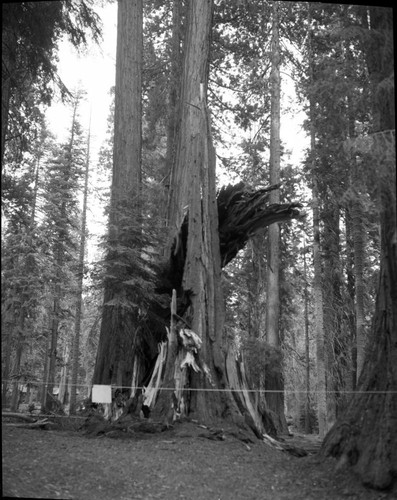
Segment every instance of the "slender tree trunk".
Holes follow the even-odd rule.
[[[41,407],[42,411],[45,411],[48,395],[47,391],[48,391],[49,360],[50,352],[50,338],[47,332],[45,339],[44,353],[45,353],[44,359],[43,376],[43,382],[41,386],[41,390],[40,397]]]
[[[3,29],[2,34],[2,94],[1,99],[2,103],[1,108],[1,167],[3,170],[4,160],[5,144],[7,137],[10,104],[12,89],[12,84],[14,76],[16,63],[15,54],[18,41],[14,33],[7,29]]]
[[[345,214],[346,241],[347,251],[346,267],[347,283],[347,292],[349,297],[348,318],[348,322],[350,334],[350,341],[349,339],[351,364],[350,369],[349,381],[347,385],[350,390],[355,390],[357,379],[357,355],[356,332],[356,318],[354,309],[355,299],[354,259],[354,252],[352,238],[352,222],[350,209],[346,207]]]
[[[365,234],[363,224],[363,216],[360,204],[360,199],[355,199],[352,203],[351,211],[352,223],[352,231],[354,250],[354,267],[355,289],[355,325],[356,329],[355,333],[356,341],[356,382],[357,382],[363,368],[365,343],[364,330],[365,323],[364,314],[364,276],[365,246]],[[353,165],[354,170],[357,170],[357,165]],[[357,180],[357,175],[354,176]]]
[[[364,279],[365,251],[365,238],[364,215],[362,207],[363,180],[360,174],[360,160],[354,153],[350,155],[350,167],[349,171],[350,193],[349,207],[347,213],[349,218],[346,223],[352,242],[353,257],[349,271],[351,271],[355,283],[350,283],[350,293],[354,300],[354,329],[353,338],[354,342],[353,353],[353,370],[355,379],[352,384],[355,388],[363,366],[365,342],[365,331],[364,294],[365,290]],[[347,98],[348,110],[348,135],[350,139],[356,138],[355,111],[352,98],[349,94]],[[350,75],[350,67],[353,67],[354,58],[350,48],[346,46],[346,54],[347,74]]]
[[[302,402],[303,398],[302,391],[302,387],[296,379],[294,379],[295,374],[299,373],[300,369],[300,364],[296,356],[292,356],[292,361],[291,359],[292,367],[291,365],[292,371],[291,379],[293,390],[293,396],[292,394],[288,397],[286,402],[287,404],[286,411],[288,416],[292,413],[289,408],[292,401],[293,412],[292,410],[295,428],[299,430],[301,429],[302,407]],[[299,332],[292,329],[290,333],[291,345],[295,352],[298,353],[297,338]]]
[[[328,299],[323,304],[325,347],[326,382],[327,392],[327,430],[331,427],[336,420],[339,402],[338,392],[345,389],[339,385],[344,377],[340,376],[341,365],[344,354],[341,348],[343,344],[341,322],[342,301],[341,296],[341,275],[340,250],[339,206],[334,202],[335,196],[333,193],[330,197],[326,196],[323,205],[322,215],[323,229],[323,278],[322,282],[323,294]]]
[[[23,352],[24,342],[25,339],[24,334],[24,330],[25,316],[24,307],[21,307],[17,330],[17,343],[16,350],[13,373],[13,388],[11,400],[11,411],[16,412],[18,408],[20,393],[19,395],[20,370]]]
[[[266,269],[263,260],[264,248],[266,248],[265,238],[265,234],[258,234],[250,239],[249,244],[252,249],[252,255],[251,259],[252,265],[252,273],[247,280],[247,291],[248,295],[247,300],[249,311],[248,334],[250,338],[259,340],[265,338],[265,312],[264,301],[266,281]],[[247,366],[247,371],[250,375],[249,377],[252,382],[252,388],[258,390],[255,394],[255,404],[258,408],[260,404],[262,391],[265,387],[265,373],[261,372],[255,367]],[[251,375],[252,372],[257,374],[255,377]]]
[[[267,342],[280,353],[278,365],[274,371],[265,375],[265,389],[271,392],[266,392],[266,401],[273,415],[277,431],[284,434],[289,433],[284,412],[284,385],[280,343],[280,318],[279,275],[280,265],[279,261],[280,247],[280,234],[279,223],[268,226],[268,260],[266,306],[266,330]],[[280,159],[281,155],[280,130],[280,95],[281,87],[280,66],[281,62],[279,36],[278,2],[272,2],[272,61],[271,84],[271,124],[270,147],[270,184],[280,184]],[[279,189],[270,192],[270,203],[279,203]]]
[[[90,123],[88,135],[84,182],[83,203],[81,227],[81,231],[77,277],[76,305],[72,356],[72,368],[70,388],[70,405],[69,412],[71,415],[75,414],[76,406],[76,392],[77,388],[79,364],[80,346],[80,338],[82,315],[83,289],[84,271],[84,262],[86,246],[86,227],[87,211],[88,189],[90,158],[90,131],[91,123]]]
[[[281,87],[280,68],[280,51],[278,33],[278,2],[273,2],[272,37],[272,58],[271,87],[271,125],[270,148],[270,185],[279,184],[280,180],[280,94]],[[279,297],[279,255],[280,237],[279,224],[276,223],[269,226],[268,231],[268,265],[267,288],[267,310],[266,325],[267,339],[270,345],[275,347],[279,347],[279,318],[280,314]],[[279,194],[279,189],[270,192],[270,203],[279,203],[280,199]]]
[[[316,342],[317,386],[316,384],[317,400],[317,411],[319,434],[321,438],[326,434],[326,417],[327,407],[326,392],[325,345],[324,328],[323,305],[322,271],[320,237],[320,219],[319,192],[316,168],[316,143],[314,117],[314,112],[315,102],[314,95],[311,94],[309,99],[310,131],[310,149],[312,158],[311,163],[312,191],[313,231],[313,255],[314,277],[313,284],[314,306],[314,327]],[[310,81],[314,87],[314,59],[312,51],[312,32],[308,33],[308,50]],[[309,22],[311,25],[311,6],[309,2]]]
[[[250,276],[247,280],[247,291],[248,293],[247,300],[249,308],[249,312],[248,335],[252,338],[258,339],[264,336],[265,330],[265,326],[264,322],[265,318],[263,303],[264,299],[266,278],[265,271],[266,271],[263,257],[265,245],[265,237],[263,234],[259,234],[250,239],[248,243],[251,253],[252,272]]]
[[[306,240],[305,240],[303,249],[304,255],[304,319],[305,341],[305,387],[306,391],[305,404],[305,432],[308,434],[312,432],[312,428],[310,420],[310,353],[309,330],[309,323],[308,304],[309,300],[308,291],[307,265],[306,258],[307,249],[306,248]]]
[[[8,310],[1,313],[1,326],[2,336],[5,340],[4,356],[2,364],[2,407],[7,407],[9,381],[10,375],[10,371],[11,349],[12,338],[13,320],[7,321],[9,314]]]
[[[327,409],[326,398],[326,382],[325,359],[325,344],[323,320],[323,299],[321,278],[322,272],[321,266],[320,245],[320,237],[318,195],[317,181],[314,177],[312,192],[313,199],[312,203],[313,209],[313,247],[314,279],[313,287],[314,297],[314,308],[316,343],[317,379],[317,406],[319,433],[320,437],[324,437],[326,430],[326,413]]]
[[[33,194],[32,211],[30,221],[30,230],[32,230],[34,226],[36,215],[37,199],[39,183],[41,153],[38,153],[37,156],[35,168],[35,172],[34,185]]]
[[[62,406],[66,404],[67,400],[68,380],[68,375],[70,360],[70,348],[68,344],[68,340],[66,338],[62,357],[63,365],[61,369],[59,386],[58,399]]]
[[[58,282],[55,287],[52,313],[50,343],[49,353],[48,368],[45,392],[46,392],[45,401],[45,407],[44,411],[51,412],[55,406],[55,399],[53,395],[53,391],[55,387],[56,369],[57,352],[60,311],[60,305],[61,289],[59,273],[57,277]],[[60,270],[62,267],[63,259],[58,250],[57,266]]]

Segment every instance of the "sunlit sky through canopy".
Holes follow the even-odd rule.
[[[115,81],[116,34],[117,24],[117,3],[112,3],[95,9],[102,19],[103,27],[103,40],[99,46],[91,42],[87,51],[80,53],[65,39],[60,43],[58,70],[59,76],[68,89],[72,91],[81,88],[87,92],[87,99],[80,107],[80,119],[83,129],[88,130],[91,111],[91,133],[93,154],[99,148],[103,140],[107,125],[107,120],[111,100],[109,92]],[[46,114],[51,129],[61,140],[67,137],[67,132],[71,125],[72,109],[58,101],[53,104]]]

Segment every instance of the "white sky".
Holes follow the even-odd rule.
[[[117,2],[96,8],[103,22],[103,40],[99,46],[90,45],[90,50],[81,56],[67,40],[60,43],[58,70],[59,76],[68,89],[72,91],[80,87],[87,91],[87,102],[80,106],[80,121],[84,130],[88,130],[89,124],[90,108],[92,115],[91,120],[92,152],[94,157],[103,140],[106,130],[111,99],[109,93],[110,88],[115,84],[116,31],[117,25]],[[55,102],[47,112],[46,115],[50,125],[50,130],[56,134],[59,140],[67,139],[67,132],[71,125],[72,110],[60,102]]]

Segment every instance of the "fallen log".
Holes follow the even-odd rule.
[[[262,441],[266,444],[280,451],[286,452],[294,456],[299,457],[303,457],[308,455],[308,452],[304,449],[284,442],[279,440],[272,437],[265,432],[262,436]]]
[[[28,416],[24,414],[20,413],[8,412],[2,412],[2,417],[10,418],[18,418],[22,420],[24,420],[28,422],[33,423],[37,421],[34,417]]]
[[[28,422],[24,423],[3,423],[3,425],[9,427],[30,428],[35,428],[47,426],[47,425],[51,426],[56,425],[52,422],[48,421],[48,419],[43,419],[45,420],[40,420],[35,422],[29,423]]]

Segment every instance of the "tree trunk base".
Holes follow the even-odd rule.
[[[338,458],[337,468],[340,469],[351,465],[362,479],[364,485],[381,490],[390,488],[396,482],[397,474],[397,455],[396,451],[397,435],[397,399],[395,394],[356,394],[343,421],[337,422],[327,435],[320,450],[323,456],[333,456]]]

